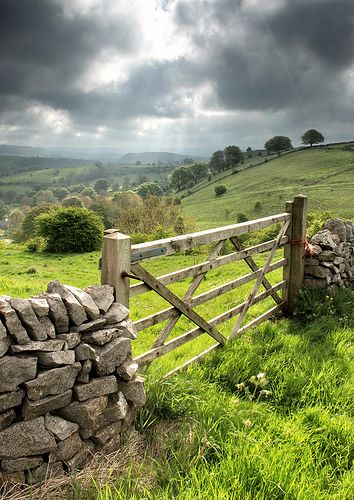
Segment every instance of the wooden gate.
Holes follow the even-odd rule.
[[[116,293],[116,300],[129,307],[129,298],[152,290],[169,303],[169,307],[134,322],[138,332],[160,323],[166,322],[149,350],[135,358],[139,366],[143,366],[205,333],[217,341],[212,346],[186,362],[168,374],[187,366],[231,339],[258,325],[282,311],[291,312],[294,308],[294,302],[303,279],[303,263],[306,229],[306,216],[307,198],[300,195],[286,205],[286,212],[272,216],[223,227],[131,246],[129,237],[114,230],[106,230],[102,258],[102,283],[114,286]],[[153,276],[142,264],[146,260],[155,257],[166,256],[192,249],[204,245],[212,246],[208,256],[204,262],[158,277]],[[253,281],[254,285],[245,301],[213,318],[206,320],[194,309],[199,305]],[[245,261],[251,272],[205,292],[194,295],[208,272],[221,266],[241,260]],[[244,248],[240,239],[241,235],[270,226],[278,223],[281,227],[276,237],[267,242]],[[246,314],[253,305],[261,301],[267,297],[271,297],[276,305],[244,325]],[[182,314],[195,324],[194,328],[176,337],[169,340],[172,331]],[[167,287],[171,284],[182,281],[189,277],[193,278],[189,287],[183,297],[179,297]],[[268,281],[266,274],[283,267],[283,280],[273,285]],[[216,328],[221,324],[237,316],[229,335],[225,336]],[[262,267],[258,267],[252,255],[269,252]],[[231,242],[234,250],[226,255],[219,255],[227,239]],[[272,262],[279,248],[284,248],[283,257],[279,260]],[[130,285],[131,279],[140,281],[140,283]],[[259,292],[261,286],[265,289]]]

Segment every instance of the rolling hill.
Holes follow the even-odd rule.
[[[248,219],[252,219],[284,211],[285,201],[300,193],[309,196],[309,210],[328,210],[345,217],[354,218],[353,192],[354,188],[354,143],[345,143],[297,150],[269,160],[254,166],[248,166],[236,174],[223,175],[221,179],[217,176],[210,182],[183,199],[183,206],[185,214],[189,217],[194,218],[197,229],[205,229],[209,227],[215,227],[236,222],[239,214],[244,214]],[[227,190],[225,194],[219,197],[215,196],[214,187],[220,183],[226,186]]]
[[[140,153],[128,153],[123,156],[119,159],[119,163],[129,164],[133,164],[140,160],[141,164],[156,163],[178,163],[182,162],[186,158],[190,158],[196,161],[202,161],[207,158],[193,155],[186,155],[174,153],[164,152],[142,152]]]

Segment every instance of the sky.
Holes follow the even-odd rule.
[[[0,0],[0,143],[46,147],[60,147],[93,150],[111,147],[121,152],[166,151],[207,155],[230,144],[252,149],[263,147],[266,140],[275,135],[287,135],[295,146],[300,144],[302,135],[309,127],[323,132],[326,142],[354,140],[354,0]]]

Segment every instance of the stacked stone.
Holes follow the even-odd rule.
[[[310,241],[310,253],[305,258],[305,266],[304,287],[313,289],[316,288],[341,287],[354,288],[354,223],[350,221],[343,221],[339,219],[330,219],[325,222],[322,230],[313,236]]]
[[[131,358],[131,340],[137,338],[136,329],[128,316],[129,310],[122,305],[114,302],[113,288],[106,285],[91,286],[83,290],[54,281],[49,283],[47,293],[28,299],[17,299],[0,295],[0,484],[40,482],[48,477],[83,467],[95,451],[100,451],[106,454],[118,450],[123,434],[127,434],[138,411],[145,402],[145,393],[142,378],[136,375],[138,366]]]

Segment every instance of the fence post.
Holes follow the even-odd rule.
[[[289,290],[290,267],[291,263],[291,244],[287,243],[284,247],[284,256],[287,260],[287,264],[283,267],[283,279],[285,282],[285,287],[282,293],[282,297],[285,303],[285,310],[288,306]],[[290,242],[292,238],[292,219],[293,201],[286,201],[285,211],[290,214],[290,223],[287,230],[286,235]]]
[[[102,253],[101,272],[101,283],[113,286],[115,291],[115,301],[120,303],[129,308],[129,291],[130,285],[129,278],[125,277],[122,277],[122,272],[130,273],[131,255],[131,238],[115,230],[110,229],[110,230],[105,231]]]
[[[294,197],[292,204],[291,202],[291,221],[290,244],[287,245],[287,256],[290,257],[288,267],[288,278],[286,304],[285,309],[288,314],[294,313],[295,303],[299,290],[303,287],[305,246],[306,232],[307,196],[299,195]],[[286,208],[290,208],[289,204]]]

